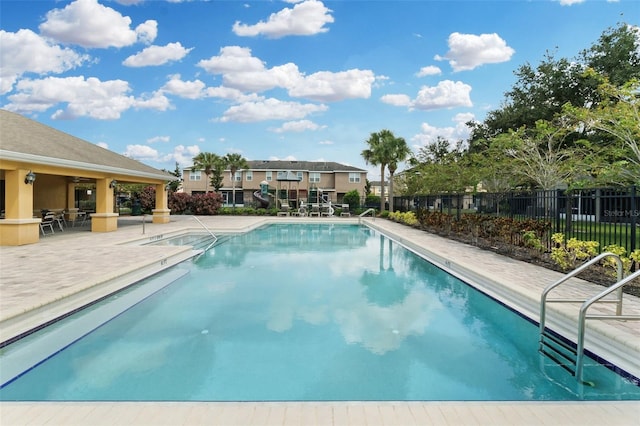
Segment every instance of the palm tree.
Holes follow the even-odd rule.
[[[410,152],[408,146],[403,138],[397,138],[390,130],[384,129],[376,133],[371,133],[369,138],[366,142],[370,148],[363,150],[361,154],[367,164],[380,165],[381,171],[381,191],[380,210],[384,211],[385,195],[384,187],[385,181],[385,169],[389,166],[392,180],[393,174],[397,168],[397,163],[405,160]],[[392,185],[390,182],[390,206],[392,206]]]
[[[240,169],[248,169],[249,167],[247,160],[238,153],[229,153],[224,157],[224,161],[226,165],[230,170],[232,185],[233,208],[235,209],[235,176],[236,172]]]
[[[205,189],[205,192],[209,192],[208,188],[210,177],[216,164],[220,162],[220,157],[216,154],[208,152],[200,152],[197,156],[193,157],[194,169],[199,170],[203,170],[207,178]]]
[[[390,212],[393,212],[393,194],[394,174],[397,169],[397,164],[407,159],[411,155],[411,151],[403,137],[395,137],[389,141],[390,147],[391,158],[388,164],[389,174],[390,172],[389,187],[389,208]]]

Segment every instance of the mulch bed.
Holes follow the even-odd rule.
[[[423,231],[438,235],[453,240],[475,246],[484,250],[488,250],[507,257],[533,264],[552,270],[564,273],[571,272],[562,269],[552,260],[549,253],[543,253],[535,251],[525,247],[500,242],[490,241],[467,234],[462,234],[450,232],[448,233],[438,229],[430,229],[422,227]],[[600,266],[594,265],[578,275],[579,278],[607,287],[615,283],[617,278],[611,274],[612,269],[606,269]],[[623,288],[623,292],[640,298],[640,279],[636,279]]]

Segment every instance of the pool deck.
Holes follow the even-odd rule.
[[[583,425],[587,424],[640,425],[640,401],[621,402],[351,402],[79,402],[0,402],[0,425],[119,425],[383,425]],[[202,229],[191,217],[172,216],[169,224],[159,225],[142,222],[142,217],[120,218],[118,232],[91,233],[86,226],[44,237],[37,244],[17,247],[0,247],[0,341],[4,341],[27,330],[191,256],[191,250],[173,246],[139,246],[134,241],[146,241],[187,228]],[[385,220],[367,218],[366,222],[417,252],[429,257],[439,266],[463,278],[483,291],[537,321],[539,297],[544,287],[560,278],[561,274],[452,241]],[[588,321],[586,348],[640,378],[640,321]],[[355,218],[278,218],[218,216],[199,218],[215,233],[244,232],[270,222],[328,221],[334,223],[357,222]],[[579,305],[566,305],[550,308],[549,325],[571,334]],[[558,297],[582,296],[603,288],[575,279],[557,292]],[[624,295],[624,314],[640,314],[640,298]],[[597,312],[610,312],[612,305],[593,307]]]

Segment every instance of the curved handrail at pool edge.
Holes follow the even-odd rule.
[[[196,220],[211,236],[213,238],[213,242],[203,251],[206,252],[216,243],[218,239],[216,235],[207,227],[195,216],[192,216],[192,218]]]

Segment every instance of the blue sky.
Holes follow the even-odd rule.
[[[453,141],[466,138],[469,132],[464,123],[471,119],[482,121],[487,111],[498,108],[515,81],[514,70],[526,63],[537,66],[548,50],[557,58],[572,58],[595,43],[604,31],[621,23],[640,25],[640,0],[567,0],[484,0],[272,1],[84,0],[66,1],[0,0],[0,106],[158,168],[173,170],[176,161],[187,167],[198,152],[239,153],[249,160],[283,159],[339,162],[369,170],[369,180],[379,180],[379,168],[367,165],[360,155],[370,134],[385,128],[404,138],[414,151],[441,136]]]

